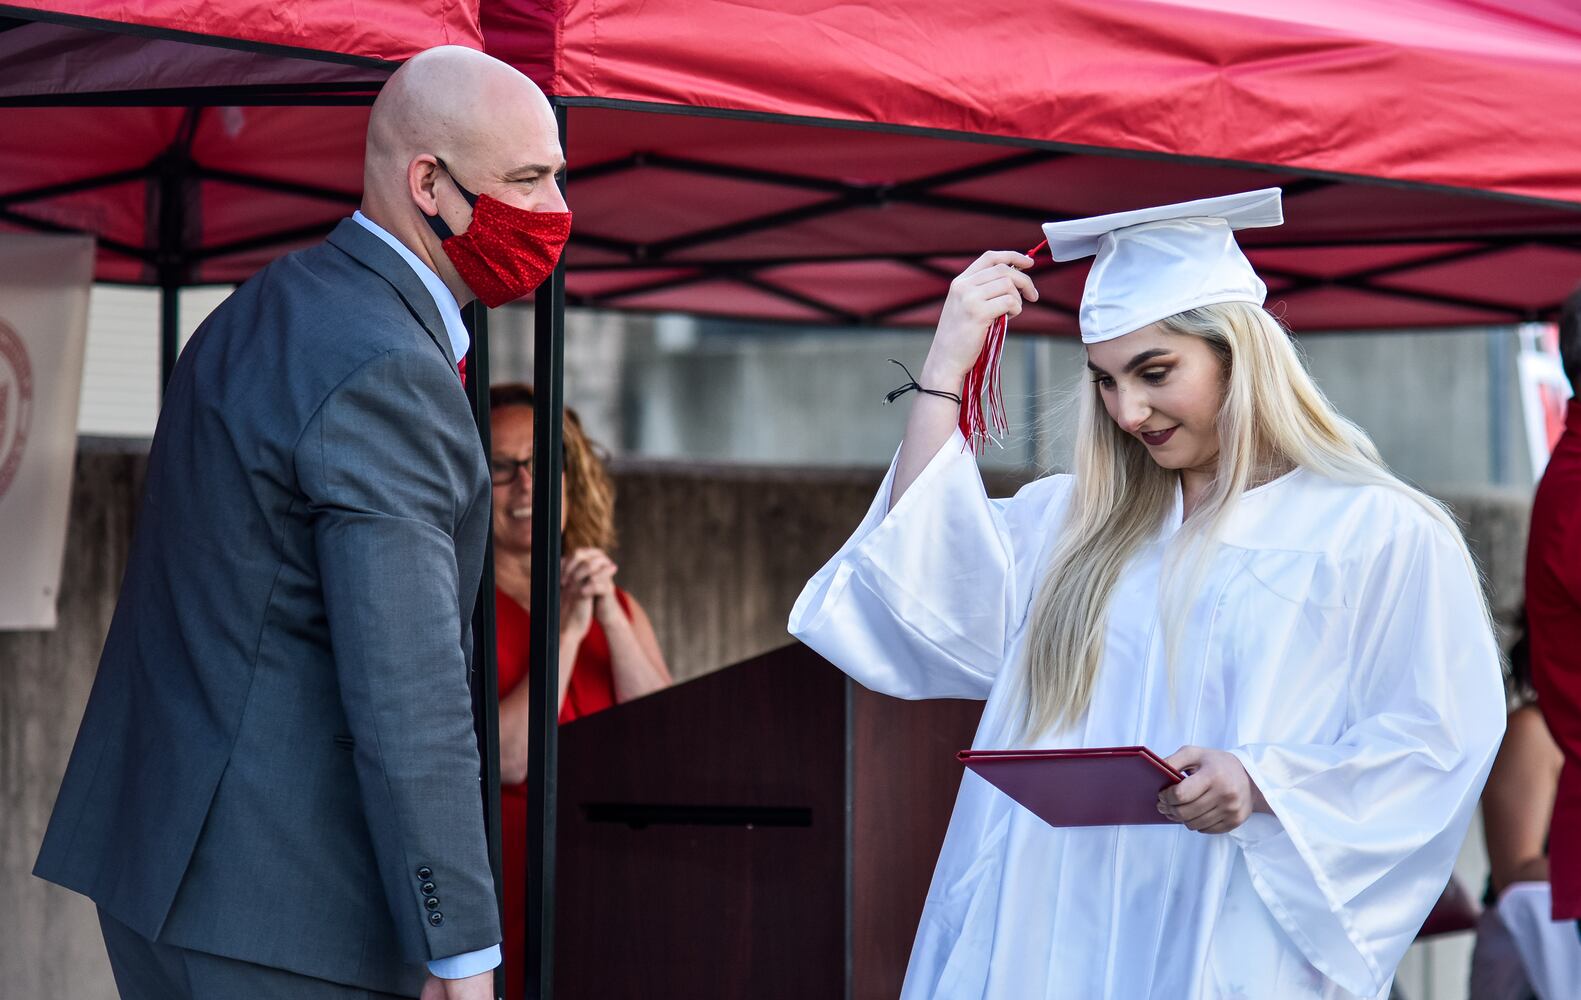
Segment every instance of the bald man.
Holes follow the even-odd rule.
[[[490,510],[488,473],[457,367],[470,346],[459,309],[477,297],[493,307],[530,291],[555,265],[570,222],[554,175],[564,166],[553,111],[537,87],[513,69],[475,51],[446,47],[418,55],[393,75],[371,111],[362,209],[316,247],[279,259],[242,286],[205,322],[181,354],[165,396],[120,599],[35,873],[95,900],[116,982],[126,1000],[306,1000],[395,996],[455,1000],[490,997],[501,935],[486,848],[469,684],[472,609],[478,593]]]

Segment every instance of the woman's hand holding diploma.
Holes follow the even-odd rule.
[[[1236,756],[1226,751],[1186,746],[1166,759],[1166,763],[1188,777],[1159,793],[1158,811],[1172,821],[1182,823],[1194,831],[1213,834],[1227,833],[1239,827],[1255,812],[1272,813],[1271,808]]]

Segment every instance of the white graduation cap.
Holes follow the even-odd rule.
[[[1060,262],[1097,255],[1085,284],[1079,318],[1082,340],[1089,345],[1113,339],[1173,315],[1207,304],[1241,301],[1262,305],[1267,290],[1234,240],[1233,230],[1277,226],[1283,222],[1279,187],[1043,225],[1052,259]]]

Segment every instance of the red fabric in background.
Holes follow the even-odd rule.
[[[1555,308],[1581,275],[1581,206],[1553,206],[1457,192],[1408,189],[1358,182],[1303,187],[1300,179],[1250,167],[1091,153],[1054,154],[1009,170],[988,169],[1027,151],[977,141],[787,123],[679,116],[618,108],[574,107],[569,111],[569,199],[578,219],[566,255],[569,302],[617,309],[688,312],[840,326],[842,321],[805,300],[810,297],[882,325],[932,327],[950,277],[987,248],[1025,249],[1040,238],[1038,222],[1067,217],[1287,184],[1284,227],[1239,233],[1245,251],[1269,285],[1269,305],[1301,333],[1337,329],[1486,325],[1519,321],[1524,311]],[[1011,334],[1072,333],[1088,263],[1041,264],[1033,274],[1043,298],[1015,319]],[[964,175],[936,189],[941,201],[880,199],[827,212],[811,212],[832,196],[813,187],[776,184],[751,172],[780,171],[868,186],[878,192],[947,171]],[[755,269],[754,274],[801,299],[688,268],[709,262],[786,261]],[[636,262],[607,246],[614,240],[661,247],[674,239],[685,243]],[[805,212],[749,232],[728,228],[766,215]],[[719,170],[692,174],[665,164],[672,159],[706,162]],[[1368,288],[1346,283],[1347,274],[1383,268]],[[1019,206],[1023,214],[970,210],[981,204]],[[1471,242],[1489,233],[1504,241],[1489,248]],[[638,157],[647,159],[635,169],[608,170]],[[711,228],[716,236],[696,242],[686,237]],[[914,256],[911,262],[880,259],[894,253]]]
[[[1581,399],[1571,399],[1566,414],[1566,429],[1551,457],[1534,497],[1526,567],[1526,603],[1533,677],[1543,717],[1565,757],[1549,837],[1549,855],[1554,920],[1581,918]]]
[[[100,20],[23,24],[0,33],[0,102],[130,88],[154,95],[167,88],[360,86],[370,95],[394,60],[440,42],[475,42],[480,17],[487,46],[569,100],[570,194],[578,225],[567,251],[569,304],[632,311],[675,311],[802,324],[931,327],[951,275],[985,248],[1030,246],[1039,222],[1283,184],[1288,225],[1243,240],[1270,289],[1269,304],[1299,331],[1497,324],[1550,317],[1581,269],[1581,114],[1581,9],[1563,0],[1344,0],[1323,4],[1267,0],[1011,0],[988,15],[937,0],[832,5],[816,0],[329,0],[77,0],[12,6]],[[197,110],[184,228],[189,284],[239,282],[282,253],[316,241],[358,204],[366,108],[272,106]],[[186,107],[0,108],[0,231],[63,228],[99,236],[98,279],[155,284],[160,200],[155,164],[186,133]],[[1085,264],[1049,268],[1037,278],[1044,299],[1016,319],[1016,333],[1071,333]],[[290,57],[228,48],[230,41],[286,46]],[[132,26],[195,32],[154,40],[123,32]],[[953,179],[908,199],[908,186],[952,170]],[[829,212],[846,184],[872,193]],[[222,178],[224,171],[283,183],[250,187]],[[105,187],[90,182],[126,169],[140,171]],[[807,183],[775,183],[765,172],[797,175]],[[1060,144],[1030,154],[1021,141]],[[663,157],[704,165],[689,173]]]
[[[943,291],[937,272],[954,270],[984,249],[1030,245],[1038,222],[1280,184],[1288,186],[1287,227],[1247,239],[1249,255],[1270,285],[1270,305],[1299,330],[1487,325],[1548,316],[1581,271],[1581,173],[1573,165],[1581,130],[1581,9],[1563,0],[1113,0],[1010,0],[991,11],[939,0],[877,0],[859,5],[790,0],[484,0],[485,49],[519,66],[569,102],[570,194],[580,229],[568,252],[567,296],[574,305],[645,311],[679,311],[806,324],[932,326]],[[938,189],[952,204],[882,198],[881,191],[944,171],[982,166],[1022,150],[983,139],[1060,144],[1057,158],[1008,172],[986,171]],[[750,171],[772,171],[872,186],[879,197],[833,213],[816,210],[829,195],[815,185],[773,184]],[[1017,332],[1073,332],[1077,290],[1047,297],[1017,320]],[[758,284],[676,269],[684,262],[783,259],[786,265],[752,270]],[[1386,254],[1410,239],[1400,269],[1355,283],[1354,250]],[[1489,234],[1507,241],[1490,254],[1449,258],[1456,237]],[[736,169],[690,174],[659,162],[666,156]],[[1078,287],[1085,265],[1054,269],[1042,279]],[[741,222],[799,210],[770,228],[739,232]],[[1546,200],[1546,205],[1465,196],[1474,191]],[[1275,273],[1255,244],[1283,256],[1289,275]],[[971,201],[1013,206],[1025,213],[973,211]],[[1303,190],[1299,178],[1262,169],[1306,171],[1320,186]],[[914,267],[879,260],[897,252],[922,255]],[[1438,186],[1442,189],[1382,187],[1374,180]],[[655,165],[618,169],[632,155]],[[727,116],[677,117],[669,109]]]
[[[541,0],[505,0],[484,5],[487,50],[534,71],[558,95],[761,112],[1268,164],[1581,202],[1581,176],[1572,163],[1581,144],[1581,8],[1564,0],[1118,0],[1009,0],[988,8],[944,0],[873,0],[860,4],[831,4],[823,0],[566,0],[556,31],[544,31]]]
[[[595,618],[580,646],[566,698],[559,715],[561,725],[614,706],[615,700],[609,644],[603,629]],[[528,611],[503,592],[496,589],[496,629],[497,687],[502,700],[527,678],[529,660],[531,619]],[[617,587],[616,594],[622,608],[630,613],[629,596]]]
[[[48,0],[23,0],[4,4],[8,7],[104,22],[112,29],[147,28],[397,62],[438,44],[457,44],[479,49],[483,39],[478,25],[477,0]]]
[[[502,785],[501,814],[504,897],[503,951],[507,976],[506,1000],[521,1000],[525,993],[526,889],[526,855],[528,820],[528,790],[526,784]],[[595,618],[579,648],[567,696],[558,717],[561,725],[616,705],[609,645],[604,631]],[[498,688],[501,701],[528,676],[531,619],[528,612],[502,591],[496,590],[496,629]],[[617,588],[617,596],[623,609],[630,613],[629,596]]]

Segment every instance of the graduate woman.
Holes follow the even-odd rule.
[[[1279,190],[1270,190],[1045,226],[1056,260],[1096,254],[1079,315],[1087,357],[1072,474],[1039,479],[1008,500],[990,500],[958,428],[957,400],[991,321],[1037,298],[1021,253],[986,253],[951,284],[897,459],[857,533],[807,585],[792,612],[789,630],[866,686],[901,698],[987,698],[976,748],[1150,746],[1191,776],[1159,795],[1165,825],[1055,829],[974,774],[965,775],[917,933],[902,995],[909,1000],[1163,1000],[1387,997],[1395,968],[1448,878],[1504,727],[1499,662],[1479,581],[1458,528],[1438,504],[1391,475],[1364,434],[1334,411],[1309,378],[1283,328],[1261,307],[1267,292],[1234,241],[1233,229],[1280,224]]]

